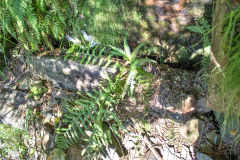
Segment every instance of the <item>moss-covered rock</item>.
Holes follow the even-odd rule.
[[[48,91],[47,87],[45,86],[44,85],[42,81],[37,81],[33,83],[30,85],[30,96],[34,97],[35,100],[39,99],[42,95]]]

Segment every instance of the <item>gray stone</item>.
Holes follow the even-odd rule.
[[[124,147],[128,150],[134,148],[135,145],[132,141],[128,141],[124,143]]]
[[[40,75],[45,78],[55,83],[58,83],[65,88],[70,90],[87,91],[91,91],[91,89],[96,87],[100,84],[100,80],[102,79],[106,79],[106,73],[108,76],[117,72],[118,71],[110,67],[108,68],[104,68],[103,66],[93,65],[81,65],[77,62],[76,62],[69,60],[65,60],[46,57],[42,57],[30,56],[27,61],[33,73],[37,74],[35,75]]]
[[[7,93],[1,93],[4,94],[4,100],[0,105],[0,121],[1,123],[9,125],[15,127],[15,128],[24,129],[25,123],[25,113],[26,105],[24,105],[26,102],[26,94],[25,92],[17,91],[10,91]]]
[[[111,148],[113,147],[109,147],[105,150],[107,150],[107,154],[109,154],[104,156],[101,158],[104,160],[120,160],[120,158],[118,154],[115,149]]]
[[[162,160],[179,160],[182,158],[179,158],[180,156],[181,155],[175,152],[173,147],[169,147],[168,145],[162,145],[164,146],[160,149],[162,157]]]
[[[202,112],[206,112],[204,113],[209,112],[211,111],[211,109],[207,107],[206,101],[206,97],[202,97],[204,98],[199,98],[201,99],[197,100],[197,106],[199,107],[198,111]]]
[[[27,107],[30,108],[34,108],[41,104],[43,102],[41,101],[34,101],[30,99],[29,99],[27,103]]]
[[[212,158],[205,154],[198,152],[197,151],[196,158],[198,160],[214,160]]]
[[[25,80],[20,83],[18,88],[21,90],[28,90],[30,85],[30,81],[29,80]]]
[[[215,145],[219,145],[221,140],[219,135],[215,132],[214,131],[212,132],[206,133],[206,136],[209,142]]]
[[[131,133],[125,135],[123,139],[123,143],[124,147],[128,150],[134,148],[136,143],[137,143],[139,139],[137,138],[135,137],[137,137],[135,133],[131,132]]]

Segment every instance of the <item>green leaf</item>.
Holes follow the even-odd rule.
[[[124,50],[126,55],[127,53],[127,57],[130,57],[131,51],[130,53],[130,49],[127,42],[127,37],[125,37],[124,40]]]
[[[71,53],[75,51],[77,47],[78,46],[74,45],[65,52],[67,53]]]
[[[125,52],[123,50],[113,46],[110,47],[116,52],[112,52],[115,54],[118,54],[122,56],[127,56]]]
[[[130,62],[133,61],[131,60],[136,58],[139,51],[147,42],[143,42],[139,44],[133,51],[131,55],[131,59]]]

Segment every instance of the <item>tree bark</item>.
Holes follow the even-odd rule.
[[[212,26],[214,27],[212,34],[211,48],[210,59],[211,60],[210,69],[212,72],[210,73],[210,77],[208,83],[208,85],[207,106],[212,109],[217,111],[224,112],[224,107],[223,103],[228,103],[218,97],[218,89],[221,84],[220,85],[221,80],[224,75],[223,69],[225,64],[227,64],[228,61],[227,56],[224,49],[224,45],[223,40],[224,42],[224,20],[229,12],[237,6],[239,5],[239,2],[236,2],[236,0],[228,0],[231,7],[230,9],[228,6],[226,0],[216,0],[214,9],[213,22]]]

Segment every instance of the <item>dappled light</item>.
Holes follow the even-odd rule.
[[[240,159],[240,105],[240,70],[239,66],[240,58],[239,49],[240,5],[239,1],[203,0],[73,0],[67,1],[45,0],[1,0],[0,6],[0,159],[64,160],[197,160],[219,160],[224,159],[231,160]]]

